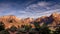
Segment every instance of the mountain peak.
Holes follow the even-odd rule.
[[[51,16],[56,17],[58,17],[60,14],[56,12],[54,12],[54,14],[53,12]]]

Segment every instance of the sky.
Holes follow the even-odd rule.
[[[60,0],[0,0],[0,16],[9,15],[14,15],[20,18],[25,18],[30,17],[35,18],[43,16],[48,16],[53,13],[56,12],[60,13]]]

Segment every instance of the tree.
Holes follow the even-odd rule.
[[[5,26],[3,22],[0,22],[0,31],[5,30]]]
[[[53,33],[54,34],[60,34],[60,26],[57,28],[56,29]]]
[[[47,27],[45,27],[40,30],[40,34],[50,34],[51,30]]]
[[[25,32],[25,30],[24,25],[21,25],[21,27],[19,26],[18,25],[17,32],[16,34],[20,34],[20,32]]]
[[[28,31],[33,27],[30,25],[25,25],[25,30]]]
[[[0,30],[0,34],[11,34],[7,31],[9,30],[2,30],[1,32]]]
[[[17,30],[17,29],[14,25],[10,27],[12,28],[8,29],[12,32],[18,31]]]
[[[34,22],[35,30],[38,31],[39,31],[41,27],[40,26],[38,22]]]
[[[49,28],[49,26],[48,28],[46,23],[44,23],[40,30],[40,34],[52,34],[50,33],[51,31]]]
[[[31,25],[26,25],[28,24],[24,25],[21,27],[25,29],[25,31],[29,31],[32,27]]]

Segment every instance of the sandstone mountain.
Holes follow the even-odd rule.
[[[31,18],[24,18],[26,19],[17,18],[17,17],[13,15],[1,16],[0,18],[0,22],[3,22],[4,23],[6,28],[9,28],[13,25],[17,27],[20,26],[21,28],[21,25],[25,25],[26,24],[30,25],[31,24],[34,29],[34,24],[33,26],[34,22],[40,23],[38,24],[43,25],[41,24],[46,23],[48,27],[49,26],[53,26],[51,27],[60,25],[60,14],[58,13],[54,13],[49,16],[43,16],[35,19]]]
[[[44,25],[44,23],[48,24],[46,25],[52,28],[50,29],[53,29],[59,26],[60,26],[60,14],[58,13],[55,13],[51,14],[51,15],[47,17],[48,16],[41,17],[36,19],[36,22],[40,23],[41,26],[43,22]]]
[[[4,23],[6,28],[9,28],[14,25],[15,26],[17,27],[22,25],[29,24],[31,23],[29,22],[33,22],[33,18],[29,18],[23,19],[17,18],[16,16],[12,15],[8,15],[6,16],[1,16],[0,18],[0,22]]]
[[[19,26],[18,22],[19,23],[21,19],[18,19],[16,16],[12,15],[8,15],[6,16],[1,16],[0,18],[0,22],[3,22],[4,23],[6,28],[10,28],[13,24],[14,25],[17,27],[18,24]]]

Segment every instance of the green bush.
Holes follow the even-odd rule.
[[[5,26],[3,22],[0,22],[0,31],[5,30]]]
[[[9,29],[9,31],[13,32],[17,31],[17,29],[14,25],[10,27],[12,28]]]
[[[52,33],[55,34],[60,34],[60,27],[56,28],[56,30]]]
[[[0,30],[0,34],[11,34],[6,30],[2,30],[1,32]]]

